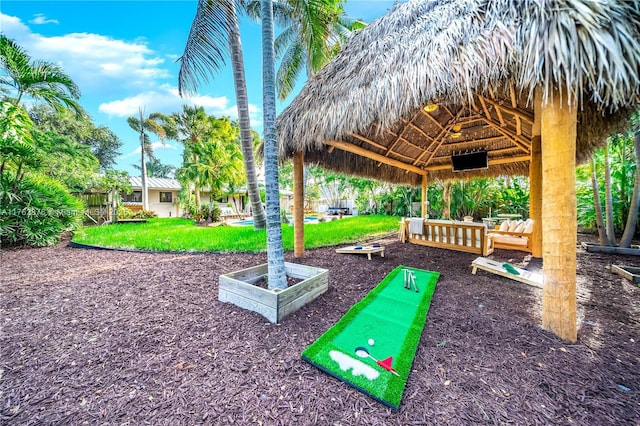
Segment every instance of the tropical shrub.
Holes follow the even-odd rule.
[[[146,219],[153,218],[157,217],[157,215],[154,211],[146,210],[142,210],[135,212],[132,216],[133,219]]]
[[[73,230],[81,225],[84,208],[83,203],[69,193],[65,186],[53,179],[42,175],[28,175],[19,180],[9,173],[4,173],[0,178],[0,243],[3,247],[19,245],[42,246],[52,245],[58,242],[63,232]]]
[[[132,210],[124,206],[118,206],[117,211],[117,215],[118,219],[129,219],[133,218],[133,214],[134,214]]]

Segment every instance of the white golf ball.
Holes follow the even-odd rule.
[[[374,339],[369,339],[368,342],[369,345],[372,346],[376,343],[375,342]]]

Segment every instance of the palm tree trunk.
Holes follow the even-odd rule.
[[[606,193],[605,195],[606,199],[605,204],[606,226],[606,233],[605,231],[607,245],[612,246],[616,245],[615,233],[613,219],[613,207],[611,183],[611,177],[609,160],[608,149],[608,140],[604,147],[604,156],[605,178],[605,189]]]
[[[140,132],[141,154],[141,170],[142,192],[142,202],[144,211],[149,211],[148,195],[147,178],[147,174],[145,156],[145,148],[144,121],[142,109],[139,110],[140,116]]]
[[[638,214],[640,210],[640,130],[635,133],[634,141],[634,145],[636,160],[636,169],[634,183],[634,187],[624,232],[619,245],[621,247],[629,248],[631,244],[635,232]]]
[[[282,242],[282,229],[280,219],[278,173],[278,149],[276,135],[276,100],[274,50],[274,28],[272,4],[272,0],[261,0],[262,26],[263,72],[263,100],[264,134],[265,178],[266,188],[267,222],[266,232],[267,236],[268,282],[268,289],[287,288],[287,283]]]
[[[604,232],[604,225],[603,214],[599,192],[598,181],[597,183],[596,166],[595,160],[596,159],[592,158],[591,163],[591,178],[594,197],[594,203],[596,223],[598,232],[599,240],[599,244],[603,246],[608,244]]]
[[[442,219],[451,219],[451,209],[450,211],[451,203],[451,183],[448,181],[443,184],[443,208]]]
[[[261,202],[253,151],[253,142],[249,112],[249,108],[244,69],[244,64],[237,15],[234,1],[230,1],[228,13],[229,27],[229,43],[234,81],[235,90],[241,136],[241,143],[244,160],[247,185],[247,190],[252,208],[253,216],[254,230],[265,229],[266,223],[266,216]]]
[[[199,185],[195,183],[194,188],[195,202],[198,209],[200,209],[201,205],[201,195],[199,187]],[[198,165],[199,158],[197,154],[194,154],[194,164]]]

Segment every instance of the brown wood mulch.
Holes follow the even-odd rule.
[[[159,254],[88,250],[59,245],[53,248],[1,250],[0,423],[14,425],[191,425],[195,424],[450,425],[479,424],[542,425],[640,425],[640,289],[609,270],[609,264],[639,265],[637,257],[587,253],[578,247],[578,301],[579,343],[566,344],[540,327],[541,290],[482,271],[471,276],[471,263],[476,255],[400,243],[389,236],[384,257],[335,254],[335,247],[307,251],[303,259],[296,260],[287,252],[287,260],[330,269],[330,290],[276,326],[257,314],[217,301],[218,275],[266,262],[266,255],[186,254]],[[369,292],[398,264],[442,272],[399,410],[395,412],[303,361],[299,354]],[[536,261],[527,262],[526,253],[497,251],[493,258],[536,269]]]

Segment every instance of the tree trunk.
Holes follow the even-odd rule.
[[[304,154],[301,152],[294,154],[293,162],[294,196],[294,256],[297,258],[304,256],[304,192],[305,188],[304,181]]]
[[[200,210],[201,204],[201,195],[199,187],[197,183],[194,183],[194,191],[196,207]],[[199,158],[197,154],[194,154],[194,163],[197,168],[198,161],[199,163]]]
[[[640,130],[635,133],[634,141],[634,145],[636,161],[636,168],[633,191],[624,232],[619,245],[621,247],[630,248],[633,237],[634,236],[636,227],[638,214],[640,210]]]
[[[538,258],[542,258],[542,243],[543,239],[542,228],[542,196],[543,188],[541,138],[541,113],[540,109],[542,96],[540,88],[536,88],[534,98],[534,122],[532,127],[531,156],[529,175],[530,192],[529,207],[529,216],[534,222],[531,238],[531,252],[533,257]]]
[[[274,45],[274,30],[272,0],[261,0],[262,32],[263,67],[263,102],[264,154],[267,214],[267,229],[268,289],[274,289],[278,288],[283,289],[287,287],[287,283],[282,242],[282,230],[280,218],[278,169],[278,152],[276,128],[276,101],[275,78]]]
[[[423,218],[427,218],[428,216],[428,202],[427,191],[428,185],[427,176],[423,175],[422,179],[421,198],[421,217]]]
[[[599,244],[603,246],[608,245],[604,230],[604,225],[603,214],[599,192],[599,188],[597,179],[595,158],[592,157],[591,162],[591,178],[594,197],[594,205],[596,221],[599,239]]]
[[[142,192],[142,205],[144,212],[149,210],[148,196],[147,175],[147,171],[145,157],[145,148],[144,121],[143,116],[141,108],[139,111],[140,115],[140,132],[141,154],[141,170]]]
[[[576,250],[577,240],[575,175],[576,131],[576,108],[568,105],[565,94],[561,97],[558,92],[552,92],[547,104],[541,106],[541,144],[544,187],[542,197],[543,256],[544,282],[542,300],[542,322],[543,328],[570,342],[575,342],[577,338],[576,262]]]
[[[613,202],[611,184],[611,179],[608,149],[608,140],[604,147],[605,187],[606,195],[605,205],[606,225],[605,232],[607,244],[610,246],[616,246],[616,242],[613,218]]]
[[[450,208],[451,204],[451,183],[448,181],[443,184],[443,208],[442,219],[451,219],[451,212]]]
[[[244,63],[239,30],[237,14],[234,0],[229,2],[230,7],[228,20],[229,22],[229,43],[237,106],[241,136],[241,144],[244,161],[247,184],[247,190],[251,205],[254,226],[254,230],[265,229],[266,223],[266,218],[260,197],[253,151],[253,138],[251,132],[251,126],[249,112],[249,107],[244,70]]]

